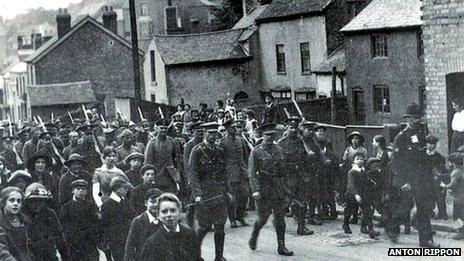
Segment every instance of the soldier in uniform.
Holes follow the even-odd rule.
[[[196,146],[191,153],[189,166],[191,177],[191,185],[195,202],[200,203],[204,200],[219,196],[227,197],[228,185],[228,179],[225,171],[225,158],[223,149],[216,144],[219,124],[215,123],[207,123],[200,126],[206,130],[204,141]],[[226,202],[219,200],[206,204],[201,204],[196,207],[196,214],[199,227],[198,233],[198,238],[201,248],[201,243],[204,237],[214,225],[215,260],[224,260],[223,253],[225,238],[224,228],[227,217]]]
[[[305,221],[307,209],[307,204],[310,201],[314,201],[312,197],[313,189],[318,181],[312,178],[315,172],[309,161],[309,152],[313,156],[315,153],[310,149],[308,145],[303,143],[303,138],[299,132],[298,127],[302,120],[298,117],[289,117],[286,122],[288,127],[288,135],[280,140],[277,145],[281,146],[284,151],[286,160],[285,165],[285,175],[288,179],[290,188],[300,204],[292,204],[292,210],[293,210],[298,223],[297,235],[312,235],[314,232],[306,227]]]
[[[294,253],[285,247],[285,211],[288,204],[288,193],[285,188],[287,187],[287,180],[285,176],[285,154],[283,149],[279,146],[274,144],[277,133],[275,124],[267,124],[260,127],[263,132],[264,138],[262,144],[254,149],[251,153],[248,166],[250,185],[253,196],[257,202],[258,220],[255,222],[249,245],[252,250],[256,250],[258,236],[260,231],[266,223],[272,212],[274,213],[274,224],[276,229],[278,244],[278,251],[279,255],[290,256]]]
[[[228,207],[228,213],[230,224],[232,228],[237,228],[237,221],[243,226],[248,226],[244,218],[246,209],[247,200],[249,193],[248,177],[246,167],[246,163],[248,160],[248,156],[246,144],[242,137],[237,134],[237,121],[231,120],[224,124],[227,131],[227,136],[219,141],[219,145],[224,151],[227,176],[228,176],[229,193],[233,195],[235,199]]]
[[[134,136],[133,132],[127,129],[125,129],[119,136],[118,138],[122,141],[122,145],[116,148],[118,159],[118,161],[117,166],[121,169],[125,170],[129,168],[128,167],[125,161],[126,158],[132,153],[142,153],[142,152],[139,147],[133,145],[134,143]]]
[[[417,104],[413,104],[407,107],[406,113],[403,117],[407,120],[407,127],[396,136],[394,140],[395,150],[392,160],[392,166],[396,174],[396,180],[399,187],[404,191],[411,191],[414,197],[417,209],[417,221],[419,233],[420,247],[441,247],[433,241],[433,234],[430,219],[435,197],[434,188],[434,177],[432,168],[427,161],[427,156],[425,148],[426,143],[424,126],[421,124],[422,120],[422,114]]]
[[[179,185],[180,181],[180,176],[176,168],[177,166],[176,157],[175,140],[167,135],[170,122],[164,118],[156,122],[158,129],[158,133],[156,137],[149,142],[145,150],[145,160],[144,165],[153,165],[157,168],[156,177],[157,183],[161,186],[160,189],[165,192],[177,193],[180,189]]]

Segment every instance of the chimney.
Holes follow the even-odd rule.
[[[166,27],[167,31],[174,31],[178,29],[177,26],[177,11],[176,7],[169,6],[165,8],[166,16]]]
[[[57,30],[58,38],[60,38],[70,31],[71,29],[71,18],[70,14],[67,13],[67,9],[66,8],[64,9],[60,8],[58,11],[58,13],[56,16]]]
[[[34,33],[33,44],[33,49],[36,50],[43,44],[43,39],[41,34],[40,33],[36,33],[35,35]]]
[[[23,42],[23,37],[19,35],[17,37],[17,46],[18,44],[17,48],[18,50],[22,48]]]
[[[103,8],[102,21],[103,19],[103,26],[107,29],[116,34],[117,34],[117,14],[113,9],[113,7],[105,6]]]

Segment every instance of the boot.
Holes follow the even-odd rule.
[[[411,226],[409,225],[405,225],[404,232],[404,234],[408,235],[411,234]]]
[[[342,228],[346,234],[352,234],[352,232],[348,224],[343,224]]]
[[[294,253],[288,249],[287,249],[285,245],[284,240],[278,240],[278,253],[279,255],[288,256],[293,256]]]
[[[307,228],[304,224],[305,223],[301,223],[299,224],[298,225],[297,234],[300,235],[313,235],[314,233],[315,232]]]
[[[254,226],[251,237],[248,243],[251,250],[256,250],[257,246],[257,241],[261,227],[262,226],[257,225],[257,223],[255,223]]]
[[[455,236],[451,237],[455,240],[463,240],[464,238],[464,226],[458,229],[458,232]]]
[[[215,256],[215,261],[220,261],[225,260],[223,256],[224,244],[225,240],[225,236],[224,232],[216,232],[214,235],[215,250],[216,258]]]
[[[357,215],[355,216],[354,216],[349,220],[349,224],[357,224],[358,223],[358,219]]]
[[[441,245],[436,243],[432,240],[424,244],[420,245],[420,247],[429,248],[440,248],[441,246]]]
[[[321,226],[322,226],[323,222],[318,219],[315,217],[311,218],[308,219],[308,224],[312,225]]]

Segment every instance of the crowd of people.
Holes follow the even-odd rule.
[[[225,227],[228,220],[231,228],[249,225],[248,211],[256,210],[257,219],[252,226],[249,247],[257,250],[259,233],[273,213],[278,255],[294,255],[285,245],[286,216],[293,216],[297,223],[297,234],[304,237],[314,234],[309,225],[319,226],[328,220],[338,220],[337,205],[344,206],[342,230],[351,235],[350,224],[358,223],[360,213],[361,233],[376,239],[381,233],[374,229],[373,218],[375,210],[382,215],[380,224],[392,242],[397,242],[402,224],[406,235],[411,232],[411,225],[419,230],[420,247],[440,247],[434,241],[429,218],[446,219],[446,191],[451,189],[454,202],[453,219],[464,220],[464,181],[462,171],[463,157],[460,152],[450,154],[447,159],[436,151],[439,139],[422,129],[422,115],[417,105],[411,105],[404,116],[408,126],[396,136],[392,144],[387,143],[387,138],[378,134],[368,145],[362,133],[356,131],[347,136],[348,146],[343,155],[336,155],[328,138],[326,125],[307,121],[295,115],[281,120],[273,97],[268,94],[263,114],[258,122],[252,110],[236,108],[232,99],[225,103],[219,100],[213,109],[202,103],[196,111],[188,105],[180,105],[170,118],[163,117],[153,124],[146,121],[136,123],[119,120],[104,125],[95,110],[84,120],[74,119],[68,124],[60,121],[41,123],[31,122],[18,126],[9,122],[3,124],[0,151],[0,260],[99,260],[100,249],[108,260],[201,260],[201,245],[206,233],[214,232],[215,260],[224,260]],[[454,238],[464,240],[464,225]],[[370,156],[366,146],[373,146],[374,154]],[[417,210],[415,216],[410,213],[415,205]],[[433,213],[437,204],[438,214]]]

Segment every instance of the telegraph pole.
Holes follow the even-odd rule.
[[[138,40],[137,25],[137,21],[135,4],[135,0],[128,0],[129,2],[130,25],[131,29],[131,33],[132,55],[132,60],[134,80],[134,90],[135,94],[136,106],[139,106],[141,98],[140,74],[139,65]]]

